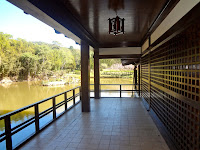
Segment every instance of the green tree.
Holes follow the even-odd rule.
[[[21,75],[27,78],[29,77],[27,76],[33,76],[37,74],[38,68],[37,69],[38,65],[37,66],[38,62],[38,56],[35,55],[29,52],[28,52],[21,54],[21,55],[19,59],[21,63]]]
[[[26,79],[29,76],[36,76],[41,74],[45,76],[49,73],[52,72],[70,70],[80,70],[81,64],[81,57],[80,50],[72,48],[74,47],[70,45],[70,48],[61,47],[61,43],[54,41],[50,44],[42,42],[27,42],[26,40],[18,38],[19,39],[13,39],[12,35],[6,34],[0,32],[0,78],[7,77],[19,76]],[[104,67],[101,68],[109,67],[116,63],[121,63],[120,59],[103,59],[99,62],[104,64],[100,65]],[[94,67],[94,60],[93,58],[94,52],[90,50],[90,68],[93,69]]]
[[[80,70],[81,64],[81,59],[80,50],[78,49],[73,49],[73,46],[70,46],[70,48],[72,55],[73,55],[76,66],[75,68],[76,70]]]

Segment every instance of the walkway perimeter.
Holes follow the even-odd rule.
[[[68,112],[35,137],[31,141],[21,148],[23,150],[44,150],[42,149],[49,150],[92,150],[169,150],[169,149],[163,138],[148,113],[145,109],[140,99],[138,98],[103,98],[99,100],[91,99],[91,113],[81,113],[81,106],[80,104]]]

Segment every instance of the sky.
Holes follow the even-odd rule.
[[[80,50],[80,46],[76,44],[74,40],[67,38],[62,34],[56,34],[53,28],[49,26],[37,19],[30,15],[25,14],[22,10],[10,3],[5,0],[0,0],[0,32],[6,33],[12,35],[14,39],[20,38],[24,39],[28,41],[40,41],[48,43],[52,43],[52,41],[58,41],[62,46],[67,47],[73,46],[75,48]]]

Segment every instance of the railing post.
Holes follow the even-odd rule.
[[[52,98],[53,110],[53,120],[56,119],[56,104],[55,97]]]
[[[121,83],[120,86],[120,99],[122,95],[121,94]]]
[[[75,89],[73,89],[73,105],[75,105]]]
[[[12,150],[12,139],[11,135],[12,137],[11,132],[11,125],[10,116],[8,116],[4,119],[5,123],[5,127],[6,141],[6,149],[8,150]]]
[[[99,84],[99,98],[101,98],[101,84]]]
[[[67,109],[67,93],[65,91],[64,95],[65,105],[65,112]]]
[[[37,103],[34,107],[35,111],[35,129],[37,133],[39,130],[39,110],[38,105]]]
[[[80,100],[81,102],[81,87],[79,87],[79,90]]]

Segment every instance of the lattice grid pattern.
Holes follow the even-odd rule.
[[[142,58],[141,66],[142,88],[142,95],[164,124],[176,142],[176,143],[181,150],[199,150],[200,148],[200,85],[199,81],[200,77],[200,23],[192,25],[185,31]]]

